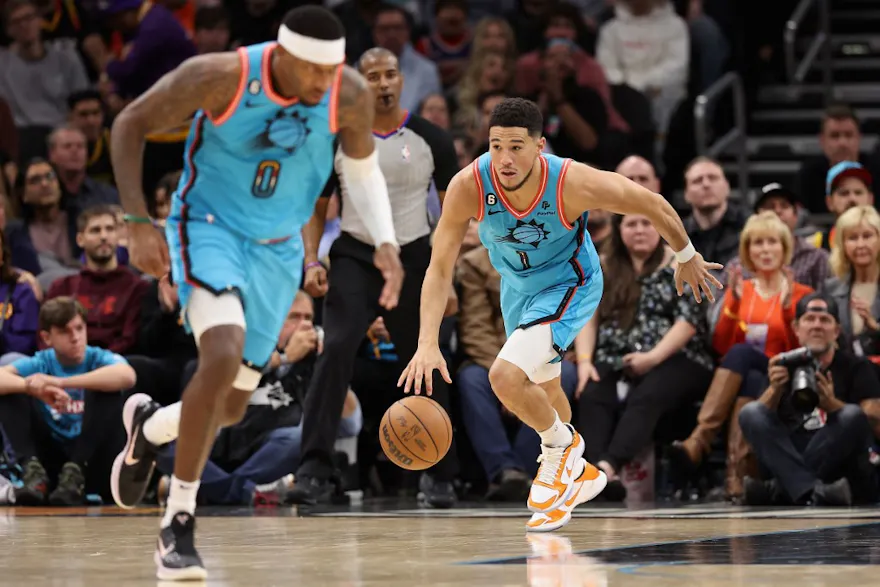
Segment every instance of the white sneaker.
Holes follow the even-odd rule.
[[[574,508],[579,505],[593,499],[600,494],[607,484],[607,478],[606,474],[585,460],[581,459],[583,468],[575,483],[575,486],[569,498],[557,509],[544,513],[534,513],[526,525],[528,532],[550,532],[565,526],[571,519]]]
[[[572,431],[572,442],[566,447],[550,447],[542,445],[542,453],[537,459],[541,464],[536,477],[532,484],[528,500],[528,508],[534,512],[549,512],[559,507],[570,495],[574,487],[577,476],[576,471],[584,451],[584,443],[582,438],[570,424],[564,424]]]

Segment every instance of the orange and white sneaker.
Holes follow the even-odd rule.
[[[584,442],[582,438],[570,424],[564,424],[572,431],[572,441],[567,447],[551,447],[541,444],[542,453],[538,458],[540,465],[537,475],[532,484],[528,500],[528,508],[534,512],[549,512],[559,507],[571,494],[577,478],[576,471],[584,451]]]
[[[534,513],[526,525],[528,532],[548,532],[556,530],[567,524],[571,519],[574,508],[579,505],[595,498],[602,492],[607,484],[607,478],[606,474],[585,460],[581,458],[582,468],[580,474],[576,480],[574,489],[568,499],[557,509],[544,513]]]

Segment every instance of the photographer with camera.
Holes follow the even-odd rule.
[[[869,462],[869,449],[873,440],[870,418],[875,421],[880,397],[880,383],[870,363],[835,347],[840,331],[837,305],[831,297],[813,292],[797,302],[794,330],[802,348],[776,355],[769,360],[769,386],[758,400],[745,406],[739,416],[739,423],[760,464],[771,475],[768,481],[745,477],[745,503],[752,505],[767,505],[783,503],[826,505],[849,505],[876,501],[877,494],[876,472]]]

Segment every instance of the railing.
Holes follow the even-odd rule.
[[[832,54],[830,0],[801,0],[789,19],[786,23],[784,34],[784,50],[786,71],[789,83],[794,84],[802,84],[817,58],[821,55],[822,82],[826,100],[830,101],[833,95]],[[796,45],[797,35],[806,16],[814,5],[818,3],[818,30],[815,36],[800,63],[796,62]]]
[[[745,95],[741,78],[735,72],[729,72],[696,98],[694,110],[696,147],[699,155],[717,158],[731,146],[736,145],[736,151],[740,194],[744,201],[748,198],[749,188],[748,156],[746,140],[747,136]],[[709,119],[719,98],[728,92],[732,91],[734,107],[734,127],[709,145]]]

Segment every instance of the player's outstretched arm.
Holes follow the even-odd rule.
[[[602,209],[619,214],[638,214],[647,217],[676,253],[678,264],[676,271],[676,283],[679,295],[683,294],[683,286],[685,282],[691,286],[695,299],[700,303],[703,294],[711,301],[715,300],[711,285],[723,289],[721,284],[710,271],[723,269],[723,265],[705,261],[701,255],[695,251],[679,216],[665,198],[616,173],[601,171],[583,164],[573,163],[566,175],[564,191],[566,219],[573,219],[590,209]]]
[[[431,396],[433,371],[438,369],[446,381],[451,384],[449,372],[439,348],[439,331],[446,307],[461,244],[468,229],[470,220],[479,214],[479,195],[474,181],[472,168],[469,166],[457,173],[447,188],[444,206],[435,232],[430,263],[423,281],[420,312],[420,329],[418,350],[398,380],[398,386],[405,384],[404,390],[407,394],[414,385],[416,395],[420,393],[424,381],[426,393]]]
[[[403,280],[403,269],[399,259],[399,247],[396,239],[391,208],[386,181],[380,169],[372,132],[374,117],[373,95],[365,79],[355,70],[348,66],[344,66],[339,90],[337,122],[341,153],[340,164],[341,180],[345,182],[349,198],[357,213],[372,237],[376,250],[373,262],[382,273],[385,283],[379,302],[386,310],[396,307]]]
[[[221,114],[232,100],[236,91],[240,74],[240,60],[236,53],[223,53],[191,58],[161,78],[156,84],[126,107],[115,119],[111,135],[111,159],[123,209],[129,215],[146,219],[148,213],[142,187],[144,144],[148,134],[173,128],[184,123],[201,109],[215,115]],[[134,223],[130,227],[132,265],[158,277],[168,272],[167,250],[158,231],[149,224]]]

